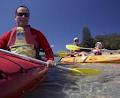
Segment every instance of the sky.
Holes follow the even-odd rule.
[[[0,0],[0,11],[1,9],[0,18],[0,35],[1,35],[5,32],[10,30],[15,24],[14,16],[15,10],[18,6],[22,5],[26,5],[29,8],[30,12],[30,19],[29,23],[32,27],[37,29],[41,31],[46,37],[51,46],[52,46],[53,52],[62,51],[66,50],[65,45],[73,43],[73,38],[76,37],[80,38],[81,41],[82,39],[82,29],[85,25],[89,28],[92,35],[94,37],[95,35],[102,34],[116,33],[120,33],[120,0]]]

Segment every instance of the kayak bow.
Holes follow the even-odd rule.
[[[17,57],[9,54],[10,53],[4,52],[5,50],[0,49],[0,92],[1,92],[0,94],[0,98],[19,98],[25,94],[23,93],[25,93],[31,90],[39,83],[41,82],[39,81],[43,81],[48,71],[48,68],[42,64],[37,64],[33,62],[30,62],[28,61]]]

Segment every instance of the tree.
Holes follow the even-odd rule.
[[[91,33],[88,27],[83,27],[82,34],[83,34],[83,38],[81,44],[82,47],[86,47],[89,48],[94,47],[94,41],[92,35],[91,37]]]

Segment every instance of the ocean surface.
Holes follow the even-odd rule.
[[[64,65],[62,66],[68,67],[72,67],[76,66],[81,68],[92,68],[97,69],[101,71],[101,73],[96,75],[83,75],[85,76],[78,75],[55,68],[56,67],[50,69],[47,76],[45,80],[41,83],[32,91],[28,93],[23,97],[26,98],[120,98],[120,64],[114,64],[110,63],[106,64],[92,63],[88,64],[84,64],[70,65]],[[58,59],[60,58],[56,58],[56,61],[60,60]]]

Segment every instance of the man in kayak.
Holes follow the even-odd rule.
[[[102,50],[101,52],[102,47],[102,43],[101,42],[97,42],[95,45],[95,48],[92,50],[95,55],[102,55]]]
[[[39,58],[39,50],[41,49],[45,52],[46,58],[46,60],[48,64],[48,66],[50,66],[54,64],[54,57],[53,52],[46,38],[43,34],[43,33],[33,28],[29,25],[28,24],[30,16],[30,12],[28,8],[25,6],[20,6],[16,9],[15,16],[16,26],[9,31],[10,32],[5,32],[0,38],[0,48],[4,49],[9,50],[12,52],[19,53],[17,54],[22,54],[27,56],[35,58]]]
[[[79,38],[77,37],[76,36],[73,40],[73,45],[79,46],[80,48]]]
[[[76,50],[73,51],[72,49],[70,52],[70,56],[72,56],[73,57],[78,55],[83,56],[87,56],[88,54],[87,53],[80,49]],[[80,47],[79,38],[77,37],[76,36],[73,40],[73,45]]]

